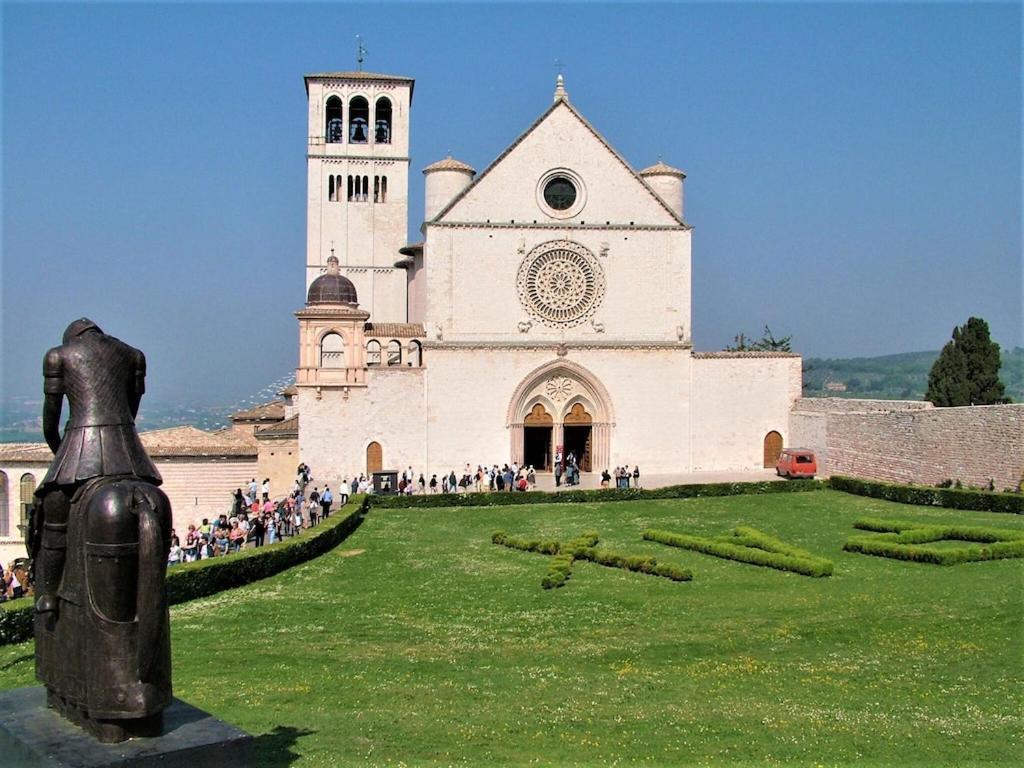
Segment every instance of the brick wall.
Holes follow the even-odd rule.
[[[901,401],[868,401],[831,398],[803,398],[795,404],[791,417],[791,446],[812,448],[818,453],[821,474],[842,474],[888,481],[933,485],[948,479],[959,480],[966,485],[983,487],[992,479],[997,490],[1019,487],[1024,471],[1024,404],[946,408],[933,408],[930,404]]]

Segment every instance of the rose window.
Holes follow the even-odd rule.
[[[593,315],[600,303],[605,289],[604,275],[600,265],[589,251],[579,244],[567,241],[554,241],[539,246],[529,253],[520,266],[517,279],[517,286],[521,302],[529,314],[543,324],[556,327],[569,327],[577,325]]]

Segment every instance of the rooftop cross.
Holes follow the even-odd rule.
[[[359,71],[362,71],[365,56],[368,52],[363,43],[361,35],[356,34],[357,48],[357,67]]]

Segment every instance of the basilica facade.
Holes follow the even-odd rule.
[[[551,471],[556,454],[574,452],[586,473],[636,463],[646,474],[761,469],[788,438],[790,409],[801,393],[801,358],[785,353],[694,352],[691,341],[691,228],[684,216],[684,173],[662,162],[636,172],[572,104],[559,76],[553,99],[532,123],[481,173],[450,156],[424,168],[425,200],[421,242],[407,244],[412,78],[358,71],[315,74],[305,77],[308,100],[308,220],[305,274],[308,301],[296,314],[299,326],[299,360],[292,403],[298,418],[298,453],[328,483],[363,472],[410,467],[428,474],[512,461]]]

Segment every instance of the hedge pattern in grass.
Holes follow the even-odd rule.
[[[606,567],[617,568],[667,578],[674,581],[692,581],[692,572],[674,565],[658,563],[653,556],[646,555],[634,556],[624,555],[604,549],[597,548],[599,537],[597,532],[589,531],[565,544],[558,541],[510,536],[500,530],[492,534],[492,543],[523,551],[533,552],[553,556],[548,571],[542,579],[541,586],[546,589],[563,587],[572,574],[573,565],[576,560],[590,561]]]
[[[833,575],[833,563],[829,560],[816,556],[804,549],[788,544],[757,529],[741,526],[734,529],[728,534],[713,539],[652,529],[645,530],[643,539],[757,566],[767,567],[813,577],[823,577]]]
[[[206,596],[272,576],[288,568],[316,557],[330,550],[350,535],[359,525],[369,507],[368,496],[360,500],[353,500],[311,531],[283,542],[230,555],[174,566],[168,570],[166,585],[169,603],[173,605]],[[33,630],[33,599],[25,598],[0,605],[0,645],[21,642],[32,638]]]
[[[1024,531],[954,524],[936,524],[907,521],[884,520],[876,518],[859,518],[854,523],[854,528],[874,532],[880,535],[851,537],[842,547],[847,551],[888,558],[941,565],[954,565],[960,563],[1024,557]],[[969,542],[966,546],[953,548],[928,546],[937,542],[949,540]]]
[[[474,492],[451,494],[372,496],[372,507],[391,508],[425,508],[506,506],[587,502],[592,503],[645,500],[713,497],[754,494],[811,492],[828,487],[822,480],[787,481],[774,481],[735,483],[708,483],[668,486],[652,489],[605,489],[546,492],[542,491],[524,492]]]
[[[923,486],[895,484],[835,475],[828,482],[831,488],[848,493],[907,504],[1014,514],[1024,514],[1024,494],[952,488],[939,488]]]

